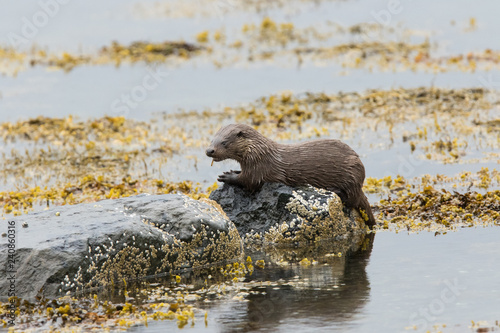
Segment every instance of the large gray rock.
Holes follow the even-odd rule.
[[[335,193],[308,186],[296,188],[276,183],[266,183],[258,192],[251,193],[241,188],[227,184],[211,193],[210,199],[218,202],[229,218],[233,221],[241,235],[245,235],[245,240],[262,241],[275,244],[290,244],[309,243],[329,239],[345,239],[353,234],[365,234],[366,228],[360,216],[355,210],[345,209],[340,199]]]
[[[184,195],[171,194],[155,196],[142,195],[114,200],[106,200],[95,203],[58,207],[45,211],[12,218],[15,222],[17,259],[14,266],[16,279],[14,284],[16,296],[32,300],[42,289],[46,297],[62,296],[68,291],[73,292],[110,283],[120,283],[124,280],[138,279],[151,275],[165,273],[177,268],[202,266],[218,261],[237,258],[242,255],[242,243],[238,233],[232,222],[212,204],[191,199]],[[0,276],[7,276],[8,266],[8,238],[3,236],[0,240]],[[9,293],[10,282],[3,277],[0,281],[0,296],[4,301]],[[27,222],[28,227],[20,227]]]

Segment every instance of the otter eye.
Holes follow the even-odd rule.
[[[242,137],[243,135],[243,131],[241,131],[237,133],[237,137]]]
[[[224,141],[220,144],[225,147],[226,146],[227,146],[228,141]]]

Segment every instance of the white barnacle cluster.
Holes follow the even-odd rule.
[[[156,226],[154,222],[151,222],[151,219],[144,217],[142,217],[141,220],[144,224],[152,226]]]
[[[264,239],[265,243],[276,244],[284,243],[285,239],[283,233],[279,230],[281,229],[278,224],[274,226],[273,226],[267,230],[264,234],[262,238]]]
[[[327,209],[331,218],[335,220],[342,220],[346,218],[343,215],[343,205],[339,197],[337,196],[332,196],[328,201],[328,205]]]
[[[123,209],[123,211],[127,216],[132,217],[136,216],[136,214],[133,210],[133,207],[126,205],[125,205]]]
[[[67,291],[80,291],[97,286],[104,286],[125,280],[142,278],[150,274],[154,259],[163,257],[162,250],[163,241],[156,245],[148,239],[137,238],[133,235],[128,235],[124,231],[123,238],[114,240],[108,237],[106,241],[96,245],[89,244],[87,249],[88,253],[85,257],[85,263],[80,266],[72,279],[66,278],[61,285],[60,292]]]
[[[279,231],[282,233],[284,233],[289,230],[289,225],[285,222],[283,222],[279,227]]]
[[[164,260],[161,269],[179,269],[185,267],[189,267],[194,268],[208,266],[216,262],[236,258],[240,256],[242,252],[242,244],[241,239],[235,227],[230,227],[228,231],[214,230],[204,227],[197,231],[189,242],[182,241],[178,239],[174,239],[171,251],[175,251],[176,255],[175,262],[167,262],[167,256]]]
[[[68,275],[66,275],[64,279],[61,283],[62,288],[58,290],[61,291],[63,287],[65,291],[66,290],[73,288],[75,285],[74,280],[70,280]]]
[[[291,192],[293,196],[290,200],[286,207],[290,212],[296,214],[299,218],[304,218],[311,221],[320,214],[328,212],[329,208],[327,203],[322,203],[321,200],[313,195],[309,198],[307,198],[303,195],[303,191],[300,190]],[[326,194],[329,192],[322,190],[317,191],[322,194]]]
[[[162,231],[163,241],[156,242],[151,240],[152,232],[139,232],[135,235],[124,235],[119,240],[109,238],[104,242],[88,245],[86,259],[72,280],[68,278],[61,287],[61,292],[72,290],[80,291],[88,288],[118,283],[131,279],[140,279],[151,274],[163,274],[170,271],[187,267],[191,268],[209,266],[216,262],[227,260],[233,260],[240,257],[242,253],[242,242],[238,232],[234,225],[229,224],[229,230],[225,231],[211,227],[210,220],[205,218],[207,215],[217,217],[228,222],[224,215],[217,213],[221,207],[212,205],[210,209],[211,215],[197,203],[194,203],[186,198],[183,203],[192,208],[201,224],[198,228],[197,223],[191,225],[193,238],[188,241],[182,241],[173,234],[169,234],[170,223],[155,223],[146,218],[142,217],[142,222]]]
[[[316,242],[321,240],[342,238],[355,229],[350,217],[344,215],[342,208],[342,203],[337,196],[328,191],[319,189],[315,189],[316,193],[309,195],[300,190],[293,192],[293,196],[289,201],[286,207],[296,217],[289,221],[285,221],[277,223],[266,231],[260,233],[252,232],[245,234],[245,242],[248,244],[268,244],[283,245]],[[324,196],[328,196],[326,201]]]

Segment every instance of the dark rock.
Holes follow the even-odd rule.
[[[332,192],[308,186],[295,188],[275,183],[266,183],[258,192],[251,193],[241,188],[227,184],[211,193],[210,198],[220,204],[227,216],[233,221],[241,235],[245,235],[246,239],[261,239],[270,243],[292,243],[316,241],[321,239],[344,238],[352,232],[359,233],[365,233],[364,224],[356,211],[344,208],[338,196]]]
[[[216,201],[222,208],[232,222],[234,223],[241,235],[254,231],[259,232],[267,231],[271,226],[280,221],[291,220],[292,216],[291,212],[285,208],[292,196],[293,188],[282,184],[274,183],[267,183],[263,185],[262,189],[254,193],[251,193],[239,187],[225,184],[210,194],[210,199]]]
[[[183,195],[169,194],[156,196],[142,195],[114,200],[106,200],[95,203],[65,206],[10,219],[16,222],[16,237],[15,288],[16,296],[32,300],[42,289],[45,296],[50,298],[91,287],[121,282],[130,279],[139,279],[146,276],[164,273],[185,266],[193,267],[206,265],[212,262],[239,257],[242,251],[241,240],[233,224],[211,204],[191,199]],[[0,299],[7,300],[10,283],[4,277],[0,282]],[[3,254],[0,258],[0,276],[7,276],[9,257]],[[0,253],[7,254],[8,238],[0,238]],[[30,228],[21,228],[22,223],[27,223]]]

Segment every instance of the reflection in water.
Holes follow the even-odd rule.
[[[259,281],[273,281],[278,283],[251,289],[246,309],[242,309],[239,303],[238,308],[223,316],[219,319],[223,331],[244,331],[272,329],[285,326],[299,320],[302,328],[310,323],[312,327],[318,327],[322,323],[342,325],[342,323],[351,320],[353,316],[359,313],[370,297],[370,286],[366,271],[373,245],[374,234],[368,234],[359,249],[344,257],[326,258],[314,266],[304,267],[296,265],[270,270],[264,270],[251,277]],[[236,319],[235,314],[243,310],[243,316]],[[252,294],[252,290],[260,293]]]

